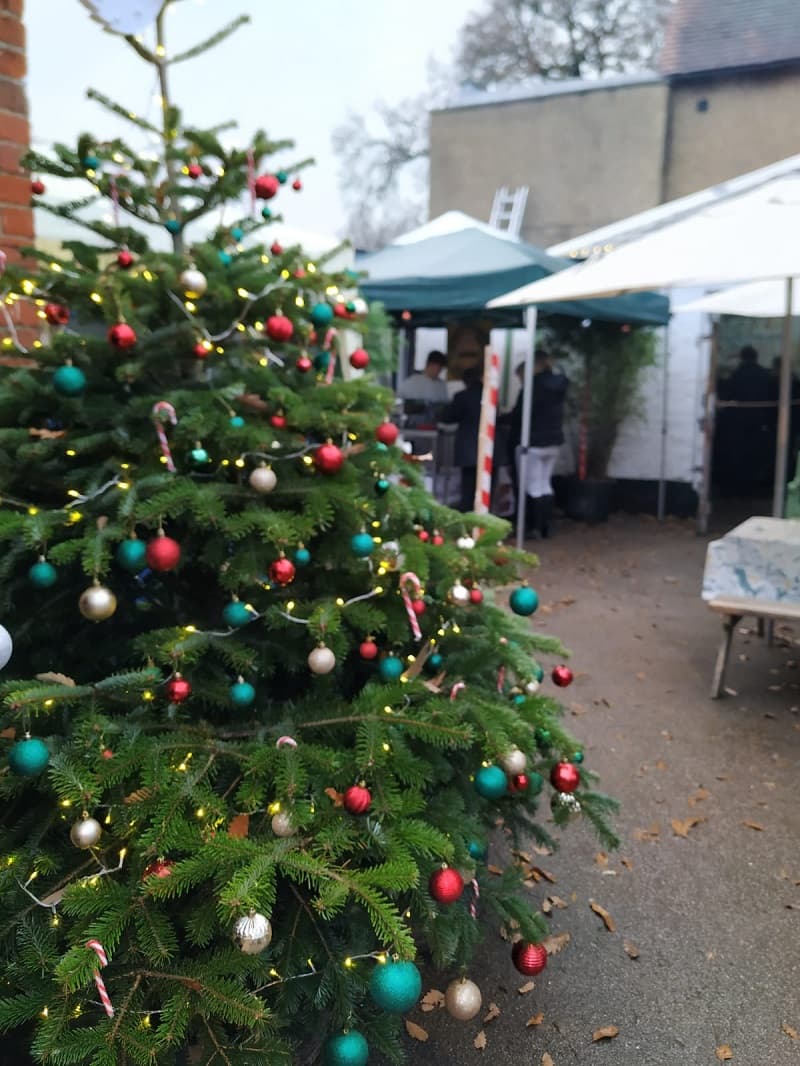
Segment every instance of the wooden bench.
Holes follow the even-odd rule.
[[[711,691],[711,698],[720,698],[724,693],[724,679],[730,653],[734,629],[744,616],[755,617],[759,624],[759,635],[763,635],[764,622],[771,623],[777,620],[793,620],[800,621],[800,603],[773,601],[763,601],[747,597],[720,597],[706,603],[710,610],[723,615],[723,637],[718,652],[714,672]]]

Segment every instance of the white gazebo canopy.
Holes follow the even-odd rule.
[[[700,312],[712,314],[760,318],[780,318],[786,314],[786,284],[784,279],[773,281],[760,281],[734,287],[710,294],[673,308],[673,312]],[[792,307],[792,317],[800,316],[800,277],[795,277]]]

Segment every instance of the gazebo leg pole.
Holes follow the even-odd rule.
[[[537,308],[533,306],[526,309],[525,319],[527,338],[525,367],[519,464],[518,469],[518,489],[516,543],[518,550],[524,547],[525,534],[527,494],[527,456],[530,438],[530,425],[534,383],[534,357],[536,341]]]
[[[789,277],[786,281],[786,306],[784,319],[780,379],[774,489],[773,500],[773,517],[780,517],[784,516],[791,407],[792,377],[793,278]]]

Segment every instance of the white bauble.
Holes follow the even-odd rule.
[[[258,954],[268,947],[272,938],[272,929],[270,921],[265,916],[251,910],[249,914],[237,920],[234,929],[234,939],[238,947],[243,953],[251,955]]]
[[[448,595],[451,602],[456,605],[463,606],[470,602],[470,594],[469,589],[460,582],[457,582],[450,590]]]
[[[115,613],[117,606],[117,601],[113,592],[105,586],[95,583],[84,591],[79,600],[79,610],[85,618],[97,622],[108,619]]]
[[[251,473],[248,480],[251,487],[257,492],[261,494],[267,494],[273,491],[277,483],[277,478],[272,468],[266,465],[262,465],[254,469]]]
[[[195,268],[190,268],[183,271],[179,278],[179,282],[187,297],[192,298],[196,298],[202,296],[206,291],[208,282],[206,276],[200,271]]]
[[[469,535],[465,535],[457,538],[456,545],[460,550],[472,550],[475,546],[475,541],[473,537]]]
[[[358,315],[365,315],[368,311],[368,303],[361,297],[355,297],[352,302],[354,306],[354,313]]]
[[[288,837],[294,834],[296,830],[289,813],[288,812],[280,811],[273,816],[271,822],[271,827],[274,834],[279,837],[284,838]]]
[[[515,746],[510,749],[500,760],[501,765],[505,772],[510,776],[514,776],[524,773],[527,763],[527,759],[525,753]]]
[[[525,692],[529,695],[535,695],[539,690],[540,686],[540,682],[534,679],[532,679],[525,684]]]
[[[314,674],[323,675],[332,671],[336,663],[335,655],[326,645],[321,645],[312,650],[309,654],[307,659],[309,667]]]
[[[0,669],[4,668],[10,660],[13,652],[13,640],[6,628],[0,625]]]
[[[452,981],[448,986],[445,993],[445,1006],[449,1014],[458,1020],[467,1021],[476,1016],[482,1007],[482,995],[479,987],[471,980],[463,978]]]
[[[74,823],[70,831],[70,838],[74,846],[80,849],[88,849],[93,847],[99,842],[102,832],[102,828],[99,822],[93,817],[85,817]]]

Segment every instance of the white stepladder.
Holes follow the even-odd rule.
[[[530,187],[522,186],[512,191],[508,186],[502,186],[495,191],[489,222],[495,228],[505,232],[514,237],[518,237],[521,231],[522,224]]]

